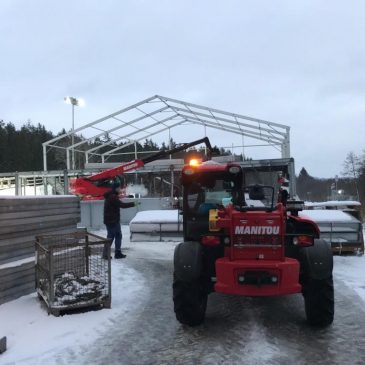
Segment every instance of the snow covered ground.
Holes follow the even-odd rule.
[[[365,309],[365,256],[334,256],[334,277],[342,280],[345,284],[347,286],[352,289],[360,296],[363,301],[363,306]]]
[[[345,285],[355,291],[361,298],[363,302],[363,306],[365,309],[365,254],[360,256],[334,256],[334,277],[339,279],[343,281]],[[363,233],[365,237],[365,229],[363,229]]]
[[[128,267],[128,257],[124,260],[112,260],[112,309],[106,309],[82,313],[65,315],[60,317],[49,316],[37,299],[36,294],[28,295],[14,301],[0,305],[0,337],[7,336],[8,340],[8,350],[0,356],[0,364],[64,364],[85,363],[83,357],[98,340],[106,337],[112,326],[123,326],[124,332],[128,335],[128,328],[132,329],[133,314],[137,310],[136,306],[141,302],[135,299],[144,292],[148,293],[150,289],[145,277],[140,272]],[[351,290],[357,292],[362,307],[365,308],[365,256],[336,256],[334,274],[335,280],[343,282]],[[123,226],[123,245],[124,251],[129,257],[142,262],[150,260],[164,262],[172,260],[173,252],[177,242],[129,242],[129,226]],[[99,231],[95,233],[105,237],[105,231]],[[118,320],[122,316],[122,324]]]
[[[28,295],[0,306],[0,336],[7,336],[8,350],[0,356],[0,364],[56,364],[57,356],[70,347],[76,353],[80,353],[83,347],[91,343],[97,338],[103,335],[107,326],[116,313],[125,312],[133,305],[134,294],[143,287],[143,281],[140,274],[130,269],[123,269],[123,264],[119,262],[113,265],[112,292],[114,294],[112,299],[113,303],[112,309],[107,309],[57,317],[47,314],[46,310],[41,306],[36,294]]]
[[[120,314],[127,313],[133,308],[135,295],[146,287],[143,277],[140,273],[126,266],[124,260],[112,260],[112,308],[56,317],[47,314],[46,310],[41,305],[35,293],[28,295],[0,306],[0,338],[7,335],[8,350],[0,356],[0,364],[59,364],[59,359],[65,350],[74,352],[76,357],[81,356],[84,348],[91,344],[97,339],[104,336],[108,328],[113,322],[113,318]],[[126,247],[129,241],[128,227],[123,227]],[[128,320],[124,320],[122,326],[128,326]],[[150,255],[154,256],[155,246]],[[103,231],[98,233],[105,235]],[[140,250],[143,251],[143,243]]]

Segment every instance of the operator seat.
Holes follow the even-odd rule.
[[[197,209],[197,214],[201,216],[208,216],[209,214],[209,210],[212,209],[217,209],[217,204],[211,203],[202,203],[201,205],[200,203],[198,210]]]

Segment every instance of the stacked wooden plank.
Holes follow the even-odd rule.
[[[0,197],[0,304],[31,292],[34,290],[34,254],[35,236],[43,234],[59,234],[73,232],[77,229],[77,224],[80,220],[80,206],[79,199],[74,196],[44,196],[40,197]]]

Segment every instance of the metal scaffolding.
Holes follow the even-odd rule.
[[[134,146],[134,154],[137,159],[137,143],[158,134],[166,132],[170,133],[173,128],[189,123],[194,125],[203,126],[205,131],[209,128],[242,136],[242,142],[244,137],[254,141],[260,141],[259,144],[250,144],[250,146],[270,146],[280,151],[282,158],[290,158],[290,127],[285,125],[245,116],[174,99],[156,95],[73,130],[43,143],[43,157],[44,171],[48,171],[47,162],[47,152],[53,148],[64,149],[66,153],[67,169],[71,169],[71,150],[84,155],[87,164],[91,156],[96,157],[103,163],[109,158],[129,146]],[[88,144],[100,138],[104,139],[99,146],[88,148]],[[87,136],[80,141],[75,142],[73,136],[80,134]]]

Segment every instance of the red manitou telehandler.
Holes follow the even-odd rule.
[[[178,152],[184,151],[196,145],[204,143],[209,154],[212,148],[209,139],[205,137],[189,143],[184,143],[172,149],[160,151],[156,153],[141,159],[136,159],[118,166],[87,177],[81,177],[71,180],[70,187],[70,191],[84,200],[97,200],[102,199],[105,192],[109,190],[113,182],[117,181],[121,183],[124,181],[123,175],[124,173],[136,170],[148,163]]]
[[[204,321],[208,294],[212,292],[245,296],[273,296],[302,293],[304,297],[306,317],[311,325],[326,326],[333,322],[334,314],[333,259],[331,249],[326,242],[320,239],[318,226],[312,221],[301,218],[297,212],[302,209],[303,202],[292,200],[288,197],[275,199],[274,187],[261,185],[244,186],[245,176],[240,165],[232,163],[224,164],[208,161],[194,166],[185,166],[182,171],[184,241],[175,248],[174,259],[173,297],[175,314],[178,321],[189,326],[199,325]]]

